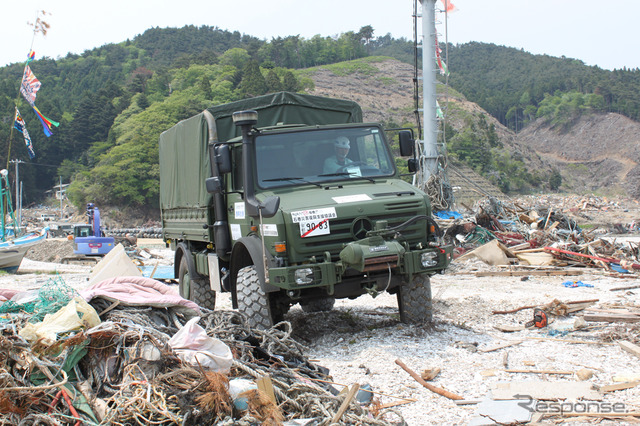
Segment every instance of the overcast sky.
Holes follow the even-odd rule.
[[[33,43],[36,59],[45,56],[54,58],[63,57],[69,52],[77,53],[109,43],[115,43],[130,39],[152,27],[181,27],[185,25],[207,25],[251,35],[268,40],[275,36],[299,35],[307,39],[316,34],[331,36],[370,25],[375,29],[374,37],[390,33],[395,37],[413,38],[412,20],[413,0],[324,0],[318,1],[296,0],[184,0],[180,1],[158,0],[113,0],[102,2],[71,0],[0,0],[3,9],[0,18],[0,34],[3,41],[0,51],[0,66],[24,60],[32,44],[33,30],[26,22],[34,22],[39,9],[51,13],[45,20],[51,25],[47,36],[37,35]],[[477,41],[519,48],[532,53],[581,59],[586,65],[596,65],[606,69],[640,67],[639,28],[640,0],[620,0],[613,2],[590,0],[451,0],[457,9],[448,19],[448,40],[453,43]],[[441,40],[445,40],[445,28],[441,23],[438,27]]]

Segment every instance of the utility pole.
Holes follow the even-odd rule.
[[[436,46],[437,42],[436,25],[436,0],[420,0],[422,25],[422,103],[423,141],[419,141],[421,150],[419,161],[420,165],[419,171],[414,177],[414,184],[429,195],[434,210],[446,210],[452,207],[454,202],[452,193],[446,177],[446,171],[443,167],[441,161],[444,156],[444,142],[442,150],[438,147],[437,95],[436,90],[437,80],[436,76],[438,68]],[[416,44],[418,34],[416,25]]]
[[[14,209],[17,210],[17,216],[16,214],[18,224],[16,225],[19,227],[21,223],[21,203],[19,203],[20,197],[19,198],[20,191],[19,168],[19,164],[25,162],[16,158],[15,160],[10,160],[10,163],[15,163],[15,192]]]
[[[60,220],[64,219],[63,218],[63,200],[62,183],[62,179],[60,175],[59,177],[59,187],[60,205]]]
[[[435,15],[435,6],[436,0],[420,0],[422,7],[422,59],[423,103],[423,152],[421,164],[421,171],[423,183],[426,183],[428,179],[431,175],[437,174],[438,168],[437,130],[436,109],[436,52],[435,48],[436,40]]]

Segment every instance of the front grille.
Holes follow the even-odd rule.
[[[374,225],[377,220],[386,220],[388,227],[395,227],[416,216],[425,214],[424,205],[420,200],[386,202],[384,206],[384,213],[347,217],[340,217],[330,220],[330,234],[303,239],[297,236],[300,240],[299,251],[295,253],[289,253],[295,257],[308,257],[314,255],[321,255],[328,250],[331,254],[332,259],[336,260],[344,245],[355,240],[351,232],[351,225],[356,218],[367,217]],[[411,246],[421,241],[425,243],[427,224],[423,221],[417,221],[400,232],[405,239]]]

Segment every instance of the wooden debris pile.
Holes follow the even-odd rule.
[[[232,311],[200,312],[198,323],[210,338],[217,339],[229,348],[232,360],[229,368],[217,371],[183,361],[169,341],[195,315],[182,307],[129,306],[97,297],[88,304],[70,288],[65,288],[58,277],[57,286],[66,297],[61,304],[66,306],[43,317],[35,306],[13,302],[0,316],[0,424],[23,425],[54,425],[75,424],[135,425],[258,424],[269,425],[292,424],[298,418],[315,425],[344,424],[377,425],[403,423],[402,417],[396,411],[372,408],[362,405],[351,395],[337,392],[329,383],[331,379],[326,370],[309,362],[303,355],[303,347],[291,338],[291,326],[285,321],[266,331],[250,329],[242,314]],[[72,303],[82,307],[53,327],[48,321]],[[234,396],[235,383],[240,380],[252,385]],[[36,338],[25,337],[24,328],[36,328]],[[71,316],[76,323],[68,326]]]
[[[510,273],[519,269],[556,270],[558,275],[574,274],[575,269],[567,273],[567,268],[597,268],[612,274],[632,276],[640,271],[640,248],[637,242],[618,243],[614,240],[603,238],[600,234],[610,232],[638,232],[639,220],[634,220],[627,224],[615,224],[616,227],[603,230],[600,226],[587,229],[581,228],[579,221],[590,221],[589,213],[595,210],[606,213],[616,208],[617,204],[595,197],[539,198],[527,200],[532,203],[526,206],[527,199],[518,201],[503,201],[492,198],[481,201],[474,210],[473,215],[463,219],[438,219],[439,227],[444,230],[444,239],[455,246],[454,257],[461,260],[476,256],[491,265],[509,268]],[[598,224],[586,223],[592,227]]]

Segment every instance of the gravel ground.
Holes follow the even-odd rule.
[[[639,340],[639,325],[623,324],[589,323],[587,331],[573,331],[573,325],[580,312],[556,320],[547,328],[504,333],[494,328],[499,325],[520,325],[532,318],[532,308],[514,314],[492,315],[492,311],[546,303],[558,298],[562,302],[599,298],[598,304],[615,302],[638,307],[638,290],[610,292],[613,287],[636,284],[638,279],[613,278],[593,269],[578,277],[476,277],[475,272],[493,269],[478,261],[470,260],[462,263],[454,263],[446,274],[432,277],[435,322],[428,326],[410,326],[399,322],[395,296],[382,294],[375,298],[364,296],[354,300],[338,300],[333,312],[305,314],[296,305],[285,318],[293,324],[297,339],[308,347],[307,356],[318,364],[328,368],[335,382],[347,385],[369,383],[382,404],[399,400],[393,397],[415,398],[417,402],[394,407],[410,425],[445,424],[468,424],[476,411],[476,405],[459,405],[424,388],[393,362],[399,359],[419,375],[425,369],[437,367],[442,371],[431,383],[469,400],[481,400],[490,394],[491,386],[499,382],[541,380],[551,382],[578,382],[576,375],[525,374],[505,372],[503,362],[508,352],[508,367],[513,369],[564,370],[575,372],[581,369],[590,369],[595,374],[587,381],[597,386],[613,384],[613,376],[640,375],[639,359],[622,350],[617,344],[606,341],[606,336],[623,335],[625,339]],[[0,288],[38,288],[57,272],[70,285],[78,289],[85,288],[90,267],[41,262],[25,259],[18,275],[0,275]],[[640,412],[640,386],[630,389],[605,394],[602,401],[623,403],[628,411]],[[573,424],[622,424],[630,419],[606,420],[583,418],[554,417],[543,421]],[[565,288],[561,283],[568,279],[578,279],[595,287]],[[482,349],[522,340],[521,344],[483,354]],[[228,295],[220,295],[218,309],[232,309]],[[165,249],[151,249],[152,253],[170,259],[173,253]],[[568,339],[589,341],[589,344],[571,344]]]

